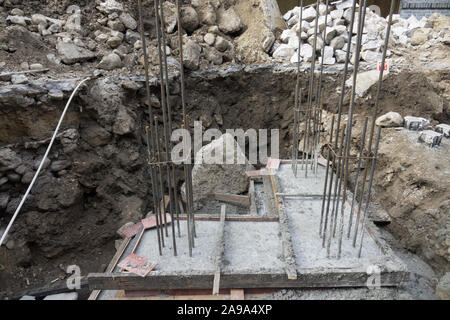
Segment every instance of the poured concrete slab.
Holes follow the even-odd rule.
[[[358,258],[358,241],[355,249],[352,244],[352,239],[347,239],[346,234],[350,210],[348,204],[344,211],[344,233],[341,258],[337,259],[337,239],[333,238],[329,259],[327,255],[327,249],[322,247],[322,240],[319,235],[319,228],[322,199],[311,195],[322,194],[324,186],[325,169],[319,166],[317,176],[310,172],[306,179],[300,165],[298,176],[294,178],[290,164],[281,164],[277,174],[279,186],[277,193],[284,194],[283,199],[289,232],[292,239],[292,246],[298,278],[293,280],[287,278],[285,258],[280,229],[280,222],[240,222],[226,221],[224,232],[225,251],[220,284],[220,288],[282,288],[321,287],[364,287],[370,275],[369,266],[376,266],[381,271],[381,286],[394,286],[400,284],[406,277],[406,266],[378,236],[376,227],[371,223],[367,225],[363,248],[362,257]],[[135,253],[149,259],[158,266],[145,278],[134,275],[117,273],[111,274],[93,274],[89,276],[89,286],[93,289],[153,290],[176,289],[201,289],[212,288],[215,268],[215,250],[219,235],[220,221],[196,221],[197,236],[193,256],[189,258],[186,228],[186,221],[180,221],[182,237],[177,239],[178,256],[173,256],[171,235],[166,240],[166,246],[161,257],[158,252],[156,230],[147,230]],[[258,204],[258,216],[267,216],[264,201],[261,201],[265,188],[258,183],[255,187],[255,194]],[[286,196],[286,194],[299,194],[303,196]],[[341,218],[339,209],[338,230]],[[131,241],[129,247],[134,247],[135,242]]]

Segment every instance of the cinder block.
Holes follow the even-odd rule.
[[[449,138],[450,138],[450,125],[446,124],[440,124],[436,126],[435,131],[444,135],[444,137]]]
[[[442,140],[443,134],[430,130],[426,130],[422,132],[419,137],[419,141],[424,143],[432,147],[440,145],[440,144]]]
[[[424,130],[428,129],[430,125],[430,121],[424,118],[419,117],[407,116],[404,119],[404,126],[406,129],[418,131]]]

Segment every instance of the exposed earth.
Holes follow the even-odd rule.
[[[97,77],[85,84],[74,99],[43,171],[10,232],[5,246],[0,247],[0,297],[14,297],[27,288],[67,278],[67,265],[78,264],[83,274],[104,270],[115,252],[115,241],[122,238],[115,232],[124,224],[141,220],[152,209],[145,131],[148,115],[144,80],[142,43],[140,39],[136,1],[67,1],[26,1],[0,0],[0,234],[2,234],[35,172],[43,155],[66,102],[78,81],[92,75]],[[186,51],[183,61],[186,71],[187,112],[192,126],[194,121],[201,121],[205,129],[280,129],[281,158],[290,158],[292,144],[293,108],[298,66],[283,57],[277,57],[275,47],[290,44],[281,35],[290,28],[280,16],[269,24],[262,0],[190,0],[183,2],[183,28]],[[375,181],[373,200],[387,212],[390,220],[380,227],[397,254],[406,262],[412,273],[411,280],[398,290],[374,293],[369,290],[283,291],[270,296],[279,299],[359,299],[434,299],[437,283],[450,269],[450,140],[445,136],[440,146],[432,148],[418,141],[418,132],[402,129],[400,125],[388,125],[383,130]],[[390,71],[383,81],[377,118],[389,112],[426,118],[433,128],[439,124],[450,124],[450,18],[434,14],[424,26],[409,32],[407,23],[405,29],[406,43],[391,43]],[[179,80],[178,38],[174,24],[174,1],[166,1],[171,104],[175,129],[181,126],[181,97]],[[150,65],[152,105],[162,119],[153,1],[143,1]],[[332,113],[336,115],[342,82],[343,63],[336,61],[325,66],[322,103],[325,110],[324,127],[329,130]],[[353,149],[358,150],[364,116],[371,116],[377,90],[375,81],[356,101]],[[309,63],[306,56],[301,66],[302,101],[307,102]],[[374,61],[362,60],[360,73],[374,71]],[[347,88],[344,103],[344,113],[348,109],[351,91]],[[181,169],[176,176],[177,187],[181,187],[184,178]],[[81,18],[81,30],[67,22]],[[348,184],[352,189],[356,167],[355,163]],[[322,135],[321,145],[327,142],[327,134]],[[79,5],[80,11],[70,5]],[[20,71],[34,72],[13,74]]]

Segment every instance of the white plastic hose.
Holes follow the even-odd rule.
[[[40,164],[27,190],[15,212],[13,216],[1,238],[0,242],[0,246],[2,245],[7,236],[9,231],[18,215],[33,186],[39,175],[45,161],[51,149],[60,127],[64,119],[65,115],[72,100],[81,85],[85,82],[91,78],[86,78],[79,83],[74,90],[71,95],[63,111],[49,145],[43,158],[42,159]]]

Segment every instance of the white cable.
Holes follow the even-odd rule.
[[[71,95],[64,109],[60,119],[45,154],[25,194],[15,212],[5,231],[2,236],[0,243],[0,247],[6,238],[8,233],[19,213],[33,186],[37,178],[50,151],[63,120],[72,100],[80,86],[85,82],[91,78],[86,78],[79,83],[74,90]]]

